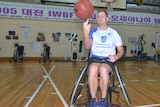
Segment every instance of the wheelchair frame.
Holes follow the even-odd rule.
[[[81,105],[88,107],[89,103],[91,97],[89,91],[89,87],[86,82],[87,78],[87,73],[88,65],[84,66],[79,75],[76,81],[73,89],[71,94],[70,101],[70,105],[75,107],[79,107]],[[119,83],[119,85],[117,86],[115,86],[114,81],[114,75],[112,72],[113,76],[112,74],[110,81],[109,79],[109,84],[111,80],[113,81],[112,84],[112,86],[108,86],[108,91],[107,89],[108,93],[107,95],[108,105],[106,105],[110,107],[114,106],[117,106],[122,107],[122,105],[114,104],[112,102],[112,92],[114,92],[118,94],[118,99],[120,94],[119,91],[115,90],[116,89],[120,87],[122,91],[128,105],[129,106],[131,106],[131,101],[128,95],[127,91],[125,87],[125,84],[122,78],[119,68],[115,65],[115,70]],[[88,88],[87,93],[88,101],[84,103],[80,104],[75,104],[76,101],[84,86],[86,86]],[[109,101],[108,99],[109,97]]]

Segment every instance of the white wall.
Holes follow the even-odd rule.
[[[127,25],[110,25],[114,28],[119,32],[122,37],[123,43],[123,44],[127,46],[127,56],[132,56],[131,51],[132,45],[134,44],[128,43],[128,37],[136,37],[138,39],[139,36],[143,34],[145,35],[145,36],[144,40],[146,41],[146,45],[144,45],[144,51],[148,53],[149,57],[152,54],[151,45],[152,42],[155,42],[155,38],[156,32],[160,32],[160,28],[158,27],[141,26],[137,26],[131,25],[133,26]]]
[[[18,42],[20,45],[24,45],[25,48],[24,51],[26,53],[26,57],[39,57],[41,56],[41,52],[35,52],[34,51],[33,47],[31,47],[31,43],[39,43],[41,47],[41,51],[42,51],[42,43],[44,42],[37,42],[36,39],[39,30],[43,30],[44,33],[46,37],[46,42],[50,45],[52,54],[51,57],[63,57],[64,55],[64,51],[65,47],[67,50],[67,54],[66,54],[69,58],[71,55],[71,45],[66,36],[65,38],[65,33],[71,32],[79,34],[78,35],[78,41],[82,40],[83,35],[82,28],[82,24],[84,23],[65,22],[49,21],[34,20],[6,19],[1,18],[0,21],[0,49],[1,47],[0,53],[0,57],[12,57],[14,49],[13,44],[14,42]],[[144,47],[146,52],[148,52],[150,56],[151,54],[151,43],[154,42],[155,38],[155,34],[156,32],[160,32],[160,28],[158,27],[141,26],[129,25],[108,25],[111,27],[115,29],[119,32],[122,37],[123,42],[127,47],[127,56],[132,56],[130,50],[131,52],[131,44],[128,43],[128,37],[137,37],[137,39],[140,35],[145,34],[145,38],[144,39],[147,43]],[[6,40],[5,38],[8,33],[9,30],[15,30],[17,35],[19,36],[19,40]],[[52,33],[53,32],[54,32],[57,31],[61,32],[61,37],[60,42],[53,42]],[[23,33],[25,32],[29,32],[30,36],[29,40],[24,40],[23,37]],[[23,25],[30,26],[34,27],[32,29],[28,30],[24,30],[19,27]],[[83,50],[83,56],[85,56],[85,50]],[[97,25],[93,23],[92,26],[94,27]]]
[[[68,39],[70,38],[65,37],[65,33],[77,33],[78,35],[78,41],[82,40],[82,23],[65,22],[47,21],[26,20],[6,19],[1,19],[0,22],[0,49],[1,47],[0,53],[0,57],[11,57],[13,54],[14,48],[13,46],[14,42],[18,42],[20,44],[18,45],[23,45],[25,48],[24,52],[26,53],[26,56],[33,57],[39,57],[41,54],[41,52],[34,52],[33,46],[32,48],[30,45],[32,43],[40,43],[41,49],[44,42],[37,42],[36,39],[39,30],[41,30],[43,31],[46,38],[45,44],[47,42],[51,48],[51,51],[52,55],[50,55],[56,57],[60,57],[64,56],[64,50],[66,47],[67,51],[67,56],[70,56],[71,52],[71,44]],[[17,36],[18,34],[19,38],[18,40],[6,40],[6,35],[8,35],[8,31],[10,30],[15,30]],[[61,32],[61,38],[59,42],[54,42],[52,36],[52,32],[54,32],[57,31]],[[23,34],[24,32],[28,32],[30,33],[30,37],[29,40],[24,40],[23,38]],[[19,27],[23,25],[27,26],[31,26],[34,28],[29,30],[24,30]]]

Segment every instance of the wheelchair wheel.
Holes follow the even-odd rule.
[[[123,80],[120,72],[118,67],[116,66],[115,65],[115,69],[119,82],[120,82],[120,86],[121,88],[125,98],[128,105],[129,107],[131,105],[131,101],[125,87],[125,84]]]
[[[13,58],[14,61],[17,61],[19,56],[18,53],[17,47],[14,51]]]
[[[86,71],[88,67],[88,65],[86,65],[81,71],[78,77],[76,82],[75,83],[74,87],[71,94],[70,100],[70,104],[73,105],[77,99],[82,90],[83,86],[84,87],[86,80],[87,76],[87,72]]]

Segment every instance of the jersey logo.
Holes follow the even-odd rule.
[[[106,36],[102,36],[101,39],[101,40],[103,44],[106,40],[107,39]]]

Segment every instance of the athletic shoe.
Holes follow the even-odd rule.
[[[90,102],[90,107],[97,107],[98,105],[98,101],[97,103],[96,98],[92,98]]]
[[[106,99],[102,98],[101,97],[100,103],[100,107],[107,107],[107,104]]]

